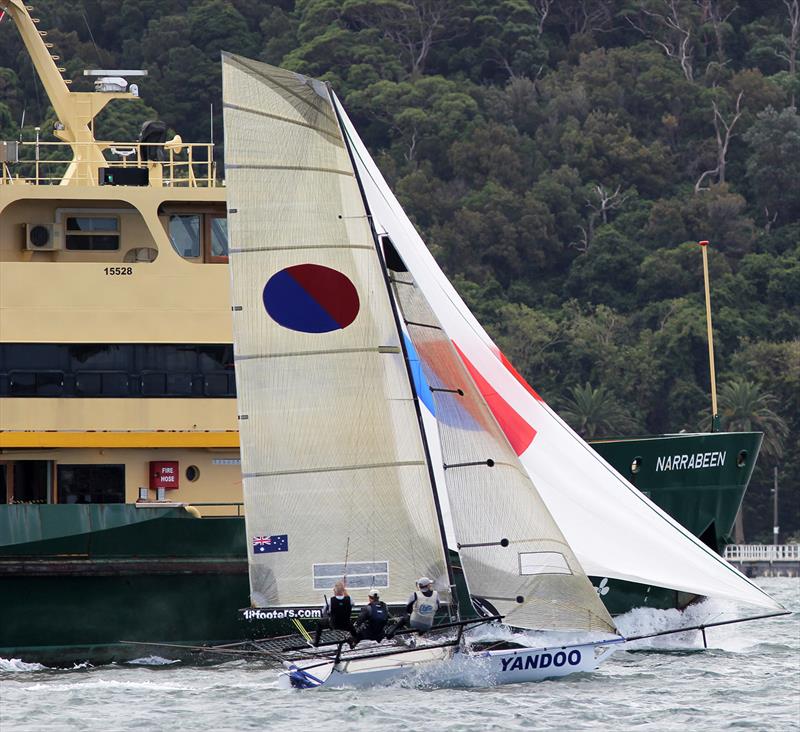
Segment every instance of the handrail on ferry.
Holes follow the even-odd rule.
[[[26,184],[37,185],[56,185],[62,183],[65,170],[74,162],[91,163],[89,167],[81,166],[76,173],[74,181],[84,185],[99,186],[100,182],[91,176],[91,172],[96,166],[108,168],[141,168],[156,169],[161,174],[149,184],[169,187],[215,187],[220,185],[216,178],[216,164],[213,158],[213,143],[180,143],[179,151],[172,143],[148,143],[121,141],[64,142],[35,140],[14,142],[15,158],[3,160],[0,175],[0,185]],[[149,148],[162,148],[165,158],[161,161],[142,161],[142,147],[144,143]],[[119,157],[92,159],[98,148]],[[54,166],[58,166],[54,172],[50,172]],[[134,160],[127,159],[136,155]]]
[[[136,501],[134,505],[138,509],[162,509],[183,508],[192,512],[199,518],[201,513],[196,511],[198,507],[236,507],[236,512],[235,517],[242,519],[244,515],[242,510],[245,505],[241,502],[196,502],[189,500],[184,501],[180,500],[176,501],[168,500],[142,500]],[[213,519],[214,518],[229,518],[234,517],[233,514],[211,515],[203,515],[203,518]]]

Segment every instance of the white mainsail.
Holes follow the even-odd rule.
[[[387,602],[404,603],[418,576],[433,576],[445,593],[449,587],[443,543],[418,416],[387,285],[361,195],[326,86],[297,74],[234,56],[223,55],[223,87],[233,309],[242,464],[252,603],[261,606],[316,605],[343,574],[354,597],[365,601],[368,588],[376,587]]]
[[[587,575],[613,578],[777,609],[781,606],[643,495],[611,467],[560,419],[517,373],[483,329],[442,272],[391,191],[337,99],[336,101],[377,231],[387,234],[448,336],[463,355],[463,361]]]
[[[441,456],[457,546],[470,594],[503,615],[506,623],[515,627],[548,630],[582,630],[614,632],[614,623],[541,499],[458,354],[409,272],[391,268],[397,256],[386,257],[405,326],[423,366],[425,383],[417,392],[427,387],[431,393],[440,439]],[[391,252],[391,241],[383,241],[383,246]]]

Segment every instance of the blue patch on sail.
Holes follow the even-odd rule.
[[[341,327],[326,311],[290,274],[286,269],[271,277],[263,291],[263,300],[266,310],[273,319],[281,325],[292,330],[310,333],[324,333],[337,330]]]
[[[414,384],[414,388],[420,400],[427,408],[432,415],[436,414],[433,396],[428,383],[424,375],[418,354],[410,338],[404,332],[403,337]]]

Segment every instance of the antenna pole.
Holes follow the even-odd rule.
[[[774,492],[773,513],[773,545],[777,545],[779,542],[779,534],[778,511],[778,467],[774,465],[774,472],[773,477],[774,481],[773,494]]]
[[[712,423],[711,432],[718,432],[720,427],[717,401],[714,354],[712,322],[709,279],[708,258],[707,250],[709,241],[700,241],[699,245],[702,251],[703,261],[707,329],[711,394],[712,406]]]

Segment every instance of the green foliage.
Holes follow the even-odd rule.
[[[83,68],[148,68],[140,84],[142,103],[112,103],[97,121],[98,136],[134,138],[143,120],[159,117],[188,142],[208,140],[210,103],[214,105],[215,142],[222,142],[220,50],[247,55],[331,82],[383,172],[439,262],[481,322],[528,381],[552,404],[563,404],[584,433],[697,429],[698,411],[708,404],[709,375],[699,240],[709,240],[717,371],[724,389],[744,391],[747,384],[776,400],[764,405],[788,425],[780,465],[783,482],[800,486],[800,150],[800,82],[786,4],[778,0],[754,3],[636,0],[529,2],[522,0],[90,0],[82,4],[37,0],[37,13],[75,89],[90,89]],[[54,115],[11,21],[0,25],[0,135],[16,140],[24,110],[23,139],[32,140],[36,124],[50,140]],[[756,471],[744,515],[748,531],[757,536],[769,527],[764,515],[776,452],[770,447]],[[800,499],[786,491],[788,532],[800,530]],[[728,424],[741,424],[734,409]],[[724,157],[724,183],[717,165]]]
[[[636,423],[605,387],[601,386],[595,389],[587,382],[583,387],[577,386],[569,389],[570,397],[563,401],[563,405],[560,410],[561,415],[583,438],[590,439],[636,428]]]

